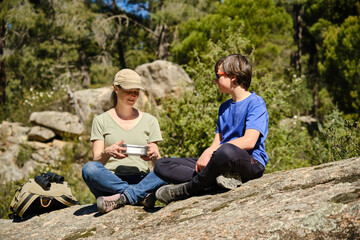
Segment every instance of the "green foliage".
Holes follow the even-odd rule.
[[[14,198],[15,190],[22,184],[21,180],[20,182],[9,182],[0,184],[0,218],[8,218],[8,216],[11,212],[10,210],[10,206],[13,196]]]
[[[336,108],[336,107],[333,103],[333,98],[329,93],[326,88],[324,88],[320,90],[319,95],[319,99],[320,105],[318,109],[318,113],[319,117],[320,120],[324,120],[324,119],[329,113],[333,112]]]
[[[295,120],[290,126],[286,125],[270,124],[269,129],[268,137],[266,141],[266,148],[269,158],[269,162],[266,168],[266,172],[273,172],[281,170],[287,170],[295,168],[304,167],[310,166],[305,152],[307,144],[311,139],[306,128],[299,122]]]
[[[224,41],[226,37],[226,31],[235,32],[241,27],[243,31],[243,36],[247,38],[252,44],[256,50],[254,52],[255,60],[254,65],[260,68],[264,67],[276,74],[281,74],[288,66],[288,61],[284,61],[289,55],[292,43],[291,28],[292,27],[291,18],[286,12],[284,8],[276,6],[272,1],[268,0],[255,1],[238,0],[224,1],[219,7],[216,13],[206,15],[205,17],[198,19],[193,19],[180,25],[178,32],[178,38],[172,43],[172,50],[175,55],[176,61],[180,63],[188,63],[192,66],[194,63],[194,49],[198,52],[209,52],[207,41],[210,40],[215,43]]]
[[[342,0],[321,0],[317,1],[306,1],[303,7],[304,12],[303,17],[304,21],[303,50],[303,54],[309,54],[308,71],[307,75],[312,76],[308,78],[308,86],[314,90],[314,98],[317,102],[318,94],[318,90],[325,88],[332,97],[334,106],[336,105],[350,117],[355,120],[359,120],[359,114],[360,104],[358,95],[360,83],[360,75],[359,52],[358,47],[360,43],[359,26],[359,22],[360,4],[358,0],[340,1]],[[328,103],[316,102],[316,105],[325,105]],[[316,112],[313,114],[324,115],[324,112]]]
[[[360,156],[360,129],[359,122],[354,121],[345,119],[339,111],[335,110],[325,118],[323,125],[319,124],[319,130],[315,138],[312,139],[308,144],[306,154],[308,155],[309,161],[312,165],[315,165],[329,162],[336,161],[343,159]]]
[[[289,104],[289,109],[291,113],[290,116],[299,115],[299,116],[304,115],[310,115],[313,105],[313,99],[312,92],[311,90],[307,88],[306,81],[307,83],[307,77],[303,75],[303,76],[300,77],[295,74],[293,74],[290,80],[286,80],[289,81],[294,84],[286,84],[286,91],[290,93],[289,98],[288,96],[287,101]],[[328,110],[328,108],[326,107],[322,107],[321,114],[325,114],[328,112],[322,112]],[[292,87],[296,86],[296,88],[295,89]]]
[[[29,125],[29,117],[32,112],[41,111],[66,111],[70,112],[72,110],[67,101],[65,86],[62,86],[58,89],[55,88],[42,91],[35,91],[33,87],[28,88],[22,87],[18,90],[18,94],[22,93],[22,97],[10,102],[4,107],[3,112],[5,112],[8,120],[10,121],[19,122],[23,123],[25,125]],[[7,98],[14,97],[10,91]],[[7,89],[13,89],[13,85],[9,85]]]
[[[18,155],[16,161],[16,165],[20,168],[22,168],[27,161],[31,159],[31,154],[33,153],[35,149],[32,147],[26,144],[21,144],[20,147]]]
[[[341,109],[352,115],[354,119],[359,119],[360,105],[360,98],[359,94],[360,90],[360,52],[358,48],[360,45],[360,19],[357,15],[353,17],[348,17],[340,27],[333,26],[328,28],[324,37],[324,42],[321,48],[321,54],[322,58],[319,64],[319,68],[321,76],[328,87],[329,91],[336,101]]]

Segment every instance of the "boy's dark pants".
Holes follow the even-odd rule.
[[[157,161],[154,168],[155,174],[167,182],[176,184],[180,183],[189,182],[186,185],[186,189],[189,194],[193,195],[215,183],[217,176],[227,173],[235,173],[240,174],[243,183],[253,179],[259,178],[263,175],[265,168],[262,164],[257,161],[245,150],[241,149],[234,145],[229,143],[225,143],[214,152],[209,162],[203,170],[198,174],[196,173],[195,168],[197,160],[196,158],[162,158]]]

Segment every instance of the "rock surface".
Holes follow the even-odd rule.
[[[142,78],[142,82],[146,91],[146,96],[152,104],[156,104],[156,98],[162,98],[167,96],[176,97],[180,97],[184,91],[192,91],[193,88],[192,81],[185,71],[177,64],[170,62],[162,60],[156,60],[156,61],[138,66],[135,70]]]
[[[80,135],[84,132],[84,127],[81,123],[79,117],[70,113],[66,112],[46,111],[41,112],[33,112],[30,116],[29,120],[31,123],[46,127],[52,130],[56,133],[61,134],[68,133],[76,135]]]
[[[4,121],[0,125],[0,179],[0,183],[2,184],[7,182],[20,180],[27,177],[29,174],[33,173],[35,169],[41,169],[47,167],[56,165],[58,160],[62,160],[61,154],[64,147],[70,143],[55,139],[50,142],[45,143],[34,141],[28,141],[28,136],[31,131],[29,127],[24,127],[19,123],[12,123]]]
[[[81,90],[74,92],[74,96],[76,97],[76,100],[84,116],[85,120],[88,120],[92,118],[90,117],[96,116],[102,113],[111,108],[110,102],[110,98],[113,88],[112,86],[108,86],[110,87],[105,87],[93,89],[89,89]]]
[[[48,141],[54,138],[55,137],[55,133],[49,129],[39,126],[33,126],[30,131],[27,135],[28,135],[28,140],[33,141],[38,141],[43,142]]]
[[[33,217],[21,222],[13,222],[9,220],[0,219],[0,239],[130,239],[302,239],[360,239],[360,158],[353,158],[337,162],[334,162],[317,166],[267,174],[259,179],[247,182],[237,189],[213,195],[209,193],[185,200],[172,203],[165,207],[158,207],[154,210],[148,211],[138,206],[128,206],[111,212],[107,214],[98,214],[95,205],[83,205],[75,206]]]

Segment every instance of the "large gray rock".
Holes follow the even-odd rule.
[[[151,103],[156,103],[156,98],[162,98],[166,96],[180,97],[184,91],[191,91],[193,88],[192,81],[184,70],[177,64],[170,62],[162,60],[157,60],[153,62],[141,65],[135,68],[135,70],[142,78],[142,82],[145,88],[147,97]]]
[[[237,189],[215,195],[207,194],[172,203],[165,207],[158,207],[152,211],[146,211],[140,206],[128,206],[111,212],[107,214],[98,214],[95,205],[82,205],[68,208],[34,217],[22,222],[14,223],[10,220],[0,220],[0,239],[140,239],[255,239],[360,239],[360,157],[326,164],[318,166],[266,174],[262,178],[247,182]]]
[[[74,95],[81,111],[84,117],[84,120],[88,120],[92,118],[92,117],[100,114],[111,108],[110,101],[111,94],[113,90],[113,89],[112,85],[111,87],[105,87],[93,89],[89,89],[81,90],[74,92]]]
[[[79,117],[70,113],[66,112],[46,111],[41,112],[33,112],[30,116],[29,120],[31,123],[46,127],[52,130],[56,133],[61,134],[67,134],[81,135],[84,130],[84,126],[80,121]]]

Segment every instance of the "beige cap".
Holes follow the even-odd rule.
[[[134,71],[130,69],[123,69],[118,72],[115,75],[113,84],[118,86],[119,85],[124,89],[139,89],[144,90],[141,83],[141,78],[139,74]]]

